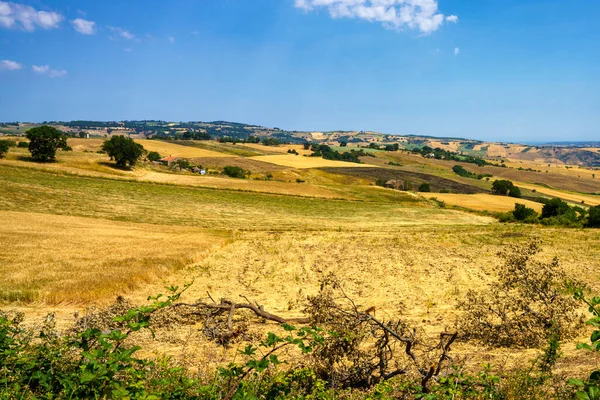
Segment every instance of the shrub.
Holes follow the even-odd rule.
[[[28,142],[20,141],[17,143],[17,147],[20,148],[28,148],[29,144]]]
[[[508,196],[516,198],[520,198],[521,196],[521,191],[518,187],[514,186],[512,186],[509,190]]]
[[[264,138],[261,143],[265,146],[277,146],[281,144],[281,142],[279,139],[271,137],[267,138]]]
[[[431,192],[431,187],[429,183],[423,183],[419,186],[418,191],[421,192]]]
[[[596,207],[591,207],[588,212],[588,220],[586,226],[593,228],[600,228],[600,206],[594,206]]]
[[[13,141],[4,140],[0,140],[0,158],[2,158],[8,153],[10,145],[8,143]]]
[[[570,209],[569,205],[565,202],[557,198],[555,198],[550,200],[545,203],[542,209],[542,218],[558,217],[557,216],[569,213]]]
[[[557,334],[559,340],[572,338],[580,324],[576,310],[578,306],[574,299],[566,294],[566,275],[560,270],[557,258],[548,264],[531,259],[539,252],[540,241],[533,240],[523,246],[513,246],[507,251],[500,253],[506,263],[498,269],[498,281],[490,284],[487,290],[479,291],[469,290],[466,299],[459,304],[459,309],[463,310],[464,314],[457,324],[461,332],[468,338],[472,338],[488,345],[504,347],[537,347],[547,342],[551,335]]]
[[[512,213],[515,219],[519,221],[525,221],[535,216],[536,214],[535,210],[526,206],[527,205],[517,203]]]
[[[511,181],[507,180],[497,180],[493,182],[492,187],[492,192],[497,195],[501,195],[504,196],[509,195],[512,193],[516,195],[517,193],[513,188],[515,187],[513,183]],[[514,197],[520,197],[520,189],[518,192],[518,196],[511,196]]]
[[[126,165],[133,166],[142,155],[144,151],[143,145],[134,142],[134,140],[128,137],[122,136],[113,136],[104,142],[102,148],[110,157],[111,161],[114,159],[119,167],[125,167]]]
[[[26,132],[26,136],[29,140],[28,148],[34,160],[40,162],[47,162],[55,160],[56,151],[59,149],[64,149],[68,148],[66,135],[62,132],[50,126],[45,125],[40,127],[32,128]]]
[[[160,154],[159,153],[155,151],[152,151],[148,153],[147,158],[149,161],[154,162],[159,160],[162,158]]]
[[[223,174],[233,178],[245,178],[250,175],[250,171],[248,171],[240,167],[236,166],[225,166],[223,170]]]

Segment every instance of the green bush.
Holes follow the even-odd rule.
[[[519,221],[525,221],[534,217],[536,214],[535,210],[526,206],[527,205],[517,203],[512,213],[515,219]]]
[[[67,136],[62,132],[50,126],[45,125],[40,127],[32,128],[26,132],[26,136],[29,140],[28,148],[34,160],[40,162],[47,162],[56,160],[55,159],[57,149],[68,149],[67,140]]]
[[[431,192],[431,187],[429,183],[423,183],[419,186],[418,191],[419,192]]]
[[[600,228],[600,206],[594,206],[596,207],[591,207],[588,212],[588,220],[586,226],[593,228]]]
[[[520,197],[521,195],[520,189],[516,188],[512,182],[508,180],[495,180],[492,185],[492,192],[497,195],[516,197]]]
[[[112,161],[114,159],[119,167],[133,166],[142,155],[144,153],[144,149],[142,145],[134,142],[134,140],[128,137],[122,136],[113,136],[104,142],[102,148],[109,156]]]
[[[14,142],[7,140],[0,140],[0,158],[2,158],[8,153],[10,145],[9,146],[9,142],[15,143]]]
[[[223,169],[223,174],[233,178],[241,178],[241,179],[245,178],[250,175],[250,172],[240,167],[236,166],[225,166]]]
[[[148,153],[147,158],[149,161],[154,162],[159,160],[162,158],[160,154],[159,153],[155,151],[152,151]]]
[[[20,141],[17,143],[17,147],[20,148],[28,148],[29,144],[28,142]]]

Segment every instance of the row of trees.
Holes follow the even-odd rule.
[[[595,206],[588,209],[577,206],[571,206],[561,199],[555,198],[553,199],[542,199],[544,205],[540,215],[533,209],[523,204],[516,203],[513,211],[509,213],[500,215],[501,220],[507,222],[516,221],[528,223],[540,223],[546,225],[551,225],[577,227],[600,228],[600,206]]]

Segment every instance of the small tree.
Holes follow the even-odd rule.
[[[154,162],[159,160],[162,158],[160,154],[159,153],[155,151],[152,151],[148,153],[147,158],[149,161]]]
[[[587,226],[589,227],[596,228],[600,228],[600,206],[594,206],[596,207],[591,207],[588,212],[588,219]]]
[[[419,186],[418,191],[421,192],[431,192],[431,188],[429,183],[423,183]]]
[[[124,168],[126,165],[133,166],[142,155],[144,152],[143,146],[134,142],[131,138],[123,136],[112,136],[110,139],[105,141],[102,148],[110,157],[111,160],[115,160],[117,165]]]
[[[0,140],[0,158],[2,158],[7,154],[9,150],[10,144],[8,140]]]
[[[536,214],[535,210],[526,206],[527,205],[517,203],[512,213],[516,220],[521,221],[522,221],[526,220],[535,216]]]
[[[44,125],[39,127],[33,128],[26,132],[26,136],[30,141],[28,147],[33,159],[40,162],[47,162],[55,160],[56,151],[59,149],[69,149],[66,135],[62,132],[51,126]]]
[[[222,173],[230,177],[237,178],[245,178],[248,174],[249,176],[250,172],[240,167],[236,166],[225,166]]]
[[[508,196],[516,198],[520,198],[521,196],[521,191],[518,187],[513,185],[509,190]]]
[[[510,194],[512,188],[514,188],[514,184],[511,181],[507,180],[497,180],[493,182],[492,187],[492,192],[497,195],[500,195],[505,196]],[[520,189],[519,191],[519,196],[512,196],[515,197],[520,197]],[[514,195],[517,192],[513,192]]]
[[[542,210],[542,218],[547,218],[554,217],[566,214],[570,211],[570,207],[567,203],[557,198],[547,201]]]

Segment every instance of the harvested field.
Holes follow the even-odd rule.
[[[154,281],[159,281],[188,265],[200,262],[211,250],[221,245],[228,238],[227,234],[193,228],[152,225],[26,212],[0,211],[3,227],[0,231],[0,265],[3,278],[0,282],[0,302],[41,302],[46,304],[102,302],[143,287]]]
[[[217,169],[219,170],[226,166],[237,166],[250,171],[253,173],[263,173],[283,170],[288,169],[283,166],[271,163],[257,160],[253,158],[241,157],[204,157],[200,158],[193,158],[189,160],[194,164],[200,165],[208,169]]]
[[[358,168],[370,165],[368,164],[361,164],[331,160],[324,159],[320,157],[313,157],[298,155],[284,154],[286,155],[276,155],[251,157],[251,159],[288,167],[300,169],[307,168],[316,168],[333,167]]]
[[[201,227],[209,229],[278,230],[332,230],[336,229],[363,230],[398,230],[410,225],[441,225],[486,224],[493,223],[494,219],[456,211],[432,208],[411,194],[394,193],[394,202],[368,202],[323,199],[187,187],[132,181],[71,176],[4,166],[0,165],[0,184],[4,189],[0,199],[0,210],[20,211],[24,208],[32,212],[100,218],[113,220],[164,225]]]
[[[209,157],[227,157],[230,155],[214,151],[186,145],[177,144],[165,141],[157,140],[136,140],[136,142],[141,144],[147,151],[157,151],[162,157],[170,156],[186,158]]]
[[[386,181],[391,180],[396,180],[402,182],[406,181],[411,183],[415,190],[421,183],[429,183],[433,192],[445,189],[460,193],[482,193],[485,191],[478,187],[465,184],[433,175],[397,169],[385,168],[370,168],[364,167],[362,168],[337,168],[333,169],[327,168],[323,168],[324,171],[366,179],[373,181],[378,179],[382,179]]]
[[[436,199],[450,205],[462,207],[478,211],[503,212],[513,211],[516,203],[524,204],[528,207],[533,209],[540,214],[543,204],[528,200],[482,193],[476,194],[457,194],[435,193],[428,193],[423,196],[432,199]]]

